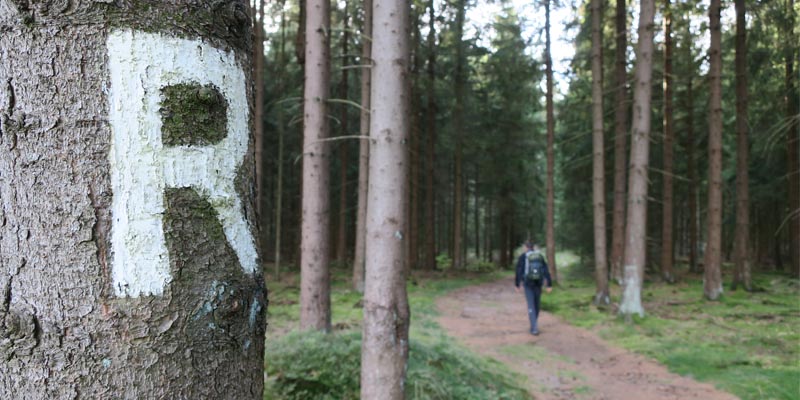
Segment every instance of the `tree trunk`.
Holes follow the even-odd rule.
[[[736,78],[736,120],[737,142],[736,207],[735,260],[735,268],[732,286],[732,290],[736,290],[738,285],[742,284],[747,291],[752,291],[750,268],[749,208],[748,167],[748,155],[749,151],[747,117],[748,92],[747,87],[747,61],[745,5],[744,0],[735,0],[736,16],[736,54],[735,58]]]
[[[408,263],[409,268],[417,268],[419,264],[419,227],[420,223],[419,214],[420,185],[419,181],[421,157],[421,137],[420,116],[421,102],[420,89],[418,84],[422,61],[421,52],[421,33],[419,27],[421,23],[421,17],[424,13],[413,12],[413,41],[411,45],[414,52],[411,77],[409,81],[411,104],[410,159],[409,166],[410,170],[409,183],[409,200],[410,204],[408,234],[409,238]]]
[[[709,52],[709,90],[710,94],[709,107],[709,151],[708,228],[707,243],[704,264],[704,295],[710,300],[717,300],[723,292],[721,272],[722,216],[723,201],[722,196],[722,117],[721,94],[721,23],[720,19],[721,11],[720,0],[711,0],[709,11],[710,28],[711,38]]]
[[[339,201],[339,208],[336,259],[340,264],[346,262],[347,238],[348,227],[347,224],[347,180],[348,158],[347,152],[348,148],[348,141],[345,139],[339,143],[339,165],[340,169],[339,174],[340,178]],[[349,58],[348,54],[349,36],[349,27],[348,4],[346,1],[344,4],[342,50],[342,75],[340,85],[340,99],[345,100],[348,98],[348,75]],[[342,104],[341,109],[341,136],[347,136],[349,127],[348,120],[348,104]]]
[[[494,227],[491,222],[494,221],[494,202],[491,198],[486,200],[490,203],[486,206],[486,213],[483,218],[483,226],[485,230],[483,237],[483,259],[490,263],[494,261],[492,254],[493,254],[492,247],[492,236],[491,232]]]
[[[352,281],[354,290],[360,293],[364,293],[366,234],[366,217],[368,188],[370,140],[364,138],[370,137],[371,83],[371,69],[373,64],[371,52],[372,46],[372,0],[364,0],[364,24],[361,36],[362,54],[360,63],[363,67],[361,71],[361,102],[360,125],[359,158],[358,191],[356,227],[356,239]]]
[[[697,174],[695,158],[695,150],[696,141],[694,135],[694,103],[693,90],[694,66],[692,48],[693,39],[692,38],[689,24],[687,24],[687,42],[685,45],[687,49],[687,59],[690,60],[690,67],[688,72],[686,98],[685,96],[687,117],[686,120],[686,127],[685,148],[687,155],[688,200],[689,224],[689,271],[695,273],[699,273],[699,269],[697,259],[699,224],[698,198],[697,187]]]
[[[635,313],[643,317],[644,311],[641,302],[641,293],[646,257],[648,171],[650,138],[653,53],[654,11],[654,0],[641,0],[638,32],[637,61],[635,72],[634,103],[632,121],[632,135],[630,159],[631,163],[629,180],[626,225],[626,240],[624,256],[624,288],[619,312],[627,317]]]
[[[427,40],[428,51],[427,76],[426,88],[427,96],[426,135],[426,198],[425,202],[426,214],[425,235],[426,245],[424,267],[431,270],[436,269],[436,243],[434,201],[435,148],[436,134],[435,69],[436,58],[435,49],[435,18],[434,1],[430,0],[428,5],[429,19],[429,28]]]
[[[275,266],[274,268],[276,280],[280,274],[281,252],[282,219],[283,181],[284,145],[284,137],[285,133],[284,122],[284,109],[282,104],[278,104],[276,108],[276,119],[278,139],[278,161],[277,178],[275,220]],[[279,84],[279,93],[284,93],[283,80],[284,72],[286,69],[285,48],[286,40],[286,22],[285,13],[282,8],[286,0],[281,0],[281,38],[279,56],[277,69],[278,71],[277,75]]]
[[[463,144],[464,138],[463,107],[465,79],[464,72],[464,56],[463,27],[465,18],[466,0],[456,0],[456,15],[455,28],[456,52],[454,86],[455,105],[453,115],[455,140],[453,204],[452,253],[452,270],[464,269],[464,261],[462,257],[463,236],[462,232],[464,195],[463,180]]]
[[[318,330],[329,331],[331,322],[329,258],[330,258],[329,206],[329,146],[326,140],[329,135],[327,100],[328,101],[330,58],[329,38],[330,26],[330,0],[306,0],[306,26],[304,100],[304,114],[302,199],[301,248],[300,261],[301,273],[300,310],[300,327],[304,330]]]
[[[627,76],[626,68],[627,30],[627,12],[625,0],[616,0],[616,16],[615,20],[616,34],[615,63],[615,114],[614,193],[611,257],[611,276],[618,284],[622,284],[623,272],[623,263],[625,239],[625,207],[627,164],[626,160],[627,128],[627,92],[626,88]]]
[[[256,3],[260,6],[255,11],[253,16],[255,32],[254,55],[255,114],[254,118],[255,132],[255,172],[256,194],[255,204],[256,206],[256,216],[260,226],[264,226],[264,221],[266,214],[263,209],[265,200],[265,192],[264,187],[265,175],[263,158],[264,146],[264,126],[263,122],[264,112],[264,29],[263,21],[264,15],[264,0],[260,0]],[[257,238],[260,248],[263,249],[267,240],[264,236],[265,232],[259,232]]]
[[[252,142],[251,30],[247,2],[232,2],[215,14],[206,13],[209,2],[155,2],[145,9],[122,3],[98,5],[92,2],[73,3],[68,8],[18,7],[19,2],[1,3],[0,28],[0,199],[0,338],[0,398],[149,398],[220,398],[261,399],[263,384],[263,353],[266,295],[255,246],[253,193],[254,161]],[[205,152],[206,160],[183,150],[185,144]],[[202,128],[208,118],[218,121],[209,129]],[[179,23],[172,17],[179,13],[188,17]]]
[[[480,223],[480,201],[478,189],[479,189],[479,168],[476,164],[475,170],[474,205],[473,215],[474,219],[474,235],[475,257],[476,261],[481,259]]]
[[[593,188],[594,246],[596,293],[594,299],[594,304],[610,304],[608,281],[608,264],[606,256],[606,237],[604,167],[603,103],[602,50],[602,7],[601,0],[592,0],[591,5],[592,40],[592,101],[593,153]]]
[[[669,0],[665,0],[664,23],[664,33],[665,37],[664,50],[664,70],[663,74],[664,106],[663,127],[664,131],[663,150],[663,188],[662,221],[661,277],[667,282],[674,282],[673,267],[674,248],[673,243],[673,145],[674,138],[673,127],[673,89],[672,54],[673,50],[672,31],[672,12]]]
[[[374,26],[378,28],[372,34],[374,49],[372,75],[372,97],[374,104],[370,128],[372,145],[370,156],[369,197],[367,215],[366,290],[364,298],[364,310],[361,370],[361,399],[375,399],[400,400],[404,398],[404,386],[408,346],[409,310],[407,301],[405,271],[406,266],[405,241],[407,222],[406,194],[408,189],[408,154],[407,141],[409,134],[408,96],[409,42],[409,3],[397,0],[376,0],[373,7]]]
[[[546,45],[545,54],[546,76],[546,112],[547,146],[546,150],[547,154],[546,189],[546,248],[547,262],[550,267],[553,281],[558,282],[557,268],[555,261],[555,243],[554,220],[555,213],[554,188],[554,127],[555,123],[553,105],[553,76],[551,52],[550,21],[550,14],[551,0],[545,0],[545,4],[546,20],[545,25]]]
[[[798,107],[798,93],[796,83],[796,74],[794,70],[794,63],[796,59],[797,38],[792,31],[795,26],[794,1],[789,0],[787,6],[787,32],[785,60],[786,112],[789,122],[787,132],[787,163],[788,169],[787,173],[789,198],[788,199],[790,252],[789,257],[795,276],[800,276],[800,147],[800,124],[798,120],[800,113],[800,107]]]

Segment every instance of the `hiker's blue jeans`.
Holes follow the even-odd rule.
[[[540,302],[542,290],[542,286],[535,285],[531,286],[531,285],[524,284],[525,294],[527,302],[528,308],[528,313],[530,324],[530,332],[537,330],[537,323],[540,307]]]

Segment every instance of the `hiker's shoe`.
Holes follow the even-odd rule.
[[[535,336],[538,336],[540,332],[539,331],[535,329],[536,330],[531,331],[531,334]]]

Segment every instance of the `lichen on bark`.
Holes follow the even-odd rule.
[[[216,86],[210,84],[202,85],[194,83],[183,83],[165,87],[161,89],[162,96],[160,114],[162,118],[162,143],[166,146],[193,145],[200,146],[213,144],[218,142],[226,136],[227,128],[227,116],[228,102]]]

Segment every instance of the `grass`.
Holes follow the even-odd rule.
[[[726,291],[721,300],[712,302],[702,299],[702,276],[685,275],[674,285],[645,280],[642,295],[646,316],[627,323],[617,315],[615,306],[600,308],[590,305],[594,294],[593,271],[572,254],[561,253],[557,255],[561,285],[543,301],[543,309],[554,313],[567,322],[597,332],[606,340],[659,361],[676,373],[710,383],[743,399],[800,399],[800,281],[779,274],[759,273],[753,277],[757,292]],[[349,289],[349,271],[334,268],[332,299],[334,335],[297,334],[299,278],[296,271],[284,274],[280,280],[268,279],[270,294],[267,343],[268,398],[334,398],[338,399],[357,398],[361,316],[360,295]],[[450,340],[436,321],[435,299],[453,290],[469,285],[509,276],[510,271],[462,276],[447,274],[414,275],[409,286],[409,300],[412,312],[411,341],[407,393],[409,399],[441,399],[528,398],[522,389],[525,381],[497,362],[477,356]],[[316,389],[315,395],[292,397],[281,391],[282,379],[293,374],[297,376],[313,376],[309,387]],[[529,359],[548,360],[551,356],[534,347],[519,348],[509,346],[500,351]],[[612,301],[619,301],[620,287],[612,286]],[[325,393],[324,382],[332,383],[332,389]],[[340,372],[337,376],[325,375],[328,370]],[[306,384],[296,380],[294,388]],[[305,354],[302,349],[313,349]]]
[[[298,333],[299,305],[299,275],[296,270],[282,275],[280,279],[268,279],[270,302],[268,309],[268,325],[266,352],[266,369],[268,377],[266,381],[265,399],[358,399],[359,387],[361,308],[361,295],[349,288],[349,271],[334,267],[331,293],[333,334]],[[449,338],[436,321],[435,299],[455,289],[508,276],[507,271],[498,273],[473,273],[465,276],[431,273],[412,277],[408,289],[412,317],[410,348],[406,386],[407,398],[415,400],[432,399],[528,399],[523,378],[510,372],[505,366],[493,360],[478,356]]]
[[[543,303],[543,309],[553,312],[569,323],[599,332],[602,337],[623,347],[653,358],[664,364],[673,372],[710,383],[743,399],[800,399],[800,282],[777,274],[761,273],[754,275],[754,282],[758,290],[750,293],[744,291],[726,292],[719,301],[707,301],[702,296],[702,277],[687,275],[678,283],[670,285],[659,282],[645,282],[642,295],[646,316],[627,323],[617,316],[614,307],[602,309],[591,305],[594,288],[590,270],[575,263],[561,263],[559,271],[563,284]],[[618,302],[620,289],[614,286],[611,299]]]

